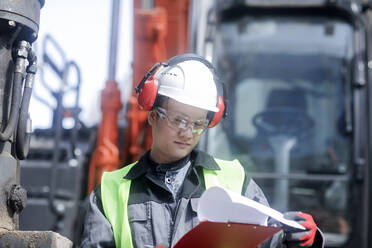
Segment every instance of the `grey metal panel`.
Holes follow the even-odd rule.
[[[3,117],[3,116],[8,114],[7,111],[9,108],[10,101],[5,101],[4,98],[6,99],[6,96],[11,94],[11,87],[8,86],[12,84],[13,76],[14,64],[12,60],[12,53],[11,49],[6,46],[8,41],[6,37],[0,37],[0,55],[1,53],[0,62],[0,107],[0,127],[3,128],[7,124]],[[1,27],[0,30],[1,33]]]
[[[274,6],[283,7],[291,7],[289,6],[298,7],[302,7],[319,6],[323,6],[330,2],[335,2],[337,1],[321,0],[245,0],[246,5],[259,6],[265,6],[276,7]]]
[[[6,231],[2,231],[0,237],[0,247],[12,247],[23,248],[38,247],[61,248],[72,248],[73,246],[72,242],[64,237],[56,233],[50,232],[40,232],[34,231],[30,232],[30,231],[25,232],[21,231],[14,231],[10,232]]]
[[[73,199],[78,198],[78,194],[77,190],[81,190],[80,179],[80,174],[81,166],[70,166],[68,162],[58,164],[54,165],[49,161],[43,160],[26,160],[21,162],[21,184],[28,192],[28,197],[47,197],[50,191],[50,183],[52,170],[52,166],[57,166],[56,191],[56,198],[65,199]]]
[[[12,20],[23,24],[30,28],[35,32],[38,32],[39,21],[41,4],[45,1],[40,2],[39,0],[16,1],[8,0],[0,0],[0,18]]]
[[[217,5],[220,10],[226,9],[235,6],[240,5],[245,5],[251,7],[277,7],[288,8],[295,7],[299,8],[308,7],[314,7],[337,6],[350,6],[351,4],[355,4],[359,5],[362,4],[363,0],[218,0]]]
[[[10,210],[7,204],[7,196],[10,189],[12,185],[17,183],[16,180],[17,161],[8,153],[4,152],[0,154],[0,213],[0,220],[1,218],[0,227],[1,229],[12,230],[16,229],[16,225],[13,218],[10,214]]]
[[[55,224],[56,226],[57,216],[51,211],[48,200],[47,198],[41,199],[29,198],[27,202],[27,206],[21,213],[19,219],[20,230],[27,231],[36,230],[41,231],[56,230]],[[68,237],[69,239],[73,239],[75,227],[75,221],[77,214],[78,209],[78,205],[71,201],[58,201],[58,204],[62,204],[65,209],[64,214],[58,225],[60,229],[57,231],[62,235]]]
[[[74,240],[75,231],[79,228],[75,224],[80,204],[80,196],[83,185],[81,179],[82,167],[83,159],[80,157],[76,159],[61,159],[60,163],[54,164],[49,160],[41,159],[29,159],[20,162],[21,172],[21,184],[28,192],[28,198],[26,207],[20,215],[19,226],[20,230],[42,230],[40,231],[52,230]],[[54,197],[53,202],[58,210],[58,213],[52,211],[51,203],[49,198],[51,193],[50,182],[53,167],[57,168],[56,176],[55,188],[53,192]]]
[[[44,4],[44,0],[32,0],[22,1],[4,0],[0,0],[0,32],[7,35],[4,36],[12,39],[11,40],[17,39],[18,40],[25,40],[29,42],[32,42],[36,40],[38,35],[39,25],[40,9]]]

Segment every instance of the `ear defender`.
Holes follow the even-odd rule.
[[[156,69],[160,66],[168,66],[168,64],[166,63],[159,62],[154,65],[143,78],[139,84],[135,89],[135,91],[138,95],[138,103],[142,109],[147,111],[151,110],[155,102],[157,95],[159,86],[157,78],[151,75],[156,71]]]
[[[208,126],[208,128],[211,128],[215,126],[219,123],[221,119],[225,114],[225,105],[223,100],[221,96],[218,96],[218,100],[217,107],[219,110],[218,112],[214,113],[213,117],[211,121]]]
[[[138,103],[142,109],[147,111],[151,110],[155,102],[157,95],[159,85],[158,84],[158,80],[156,77],[152,76],[151,78],[150,76],[139,90],[138,94]]]

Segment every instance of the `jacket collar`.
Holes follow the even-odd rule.
[[[153,169],[151,166],[155,163],[151,161],[150,156],[150,151],[147,151],[139,160],[129,171],[124,178],[127,179],[132,180],[137,178],[143,175],[148,173],[152,173]],[[192,166],[196,167],[200,167],[204,168],[208,170],[220,170],[220,168],[212,156],[202,151],[201,151],[194,149],[191,153]]]
[[[220,168],[213,157],[210,155],[202,151],[197,150],[193,150],[192,153],[193,156],[194,154],[194,166],[197,167],[201,167],[210,170],[220,170]]]

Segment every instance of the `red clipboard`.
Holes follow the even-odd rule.
[[[174,248],[246,248],[256,248],[261,243],[282,229],[279,227],[263,226],[251,224],[235,223],[227,223],[203,221],[183,236],[177,243]]]

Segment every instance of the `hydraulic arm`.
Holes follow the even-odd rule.
[[[31,131],[31,121],[28,115],[28,110],[36,68],[36,58],[31,45],[36,39],[38,35],[40,9],[44,4],[44,0],[33,0],[21,1],[1,0],[0,5],[0,117],[0,233],[0,247],[59,247],[71,247],[71,243],[63,238],[56,242],[57,234],[50,232],[25,232],[17,231],[19,214],[26,205],[27,196],[25,189],[20,186],[20,170],[19,159],[25,159],[28,153]]]

